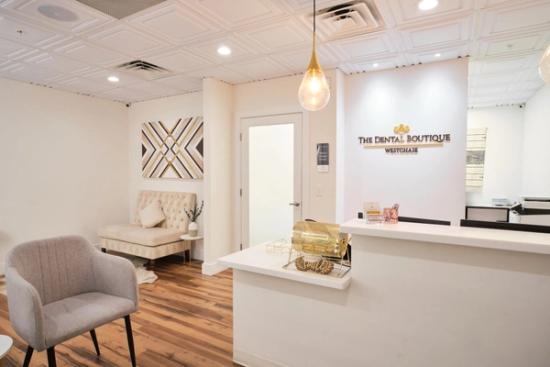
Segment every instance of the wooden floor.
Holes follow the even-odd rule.
[[[159,277],[155,284],[140,285],[140,310],[132,316],[132,321],[138,366],[145,367],[206,366],[236,366],[232,361],[232,274],[229,270],[212,277],[202,276],[200,262],[193,262],[189,265],[181,265],[181,261],[174,258],[157,261],[155,271]],[[101,357],[97,357],[89,334],[77,337],[56,347],[57,366],[131,366],[130,362],[123,320],[119,320],[113,323],[96,329],[101,349]],[[9,324],[6,296],[0,294],[0,334],[10,335],[14,340],[14,346],[3,361],[5,366],[22,366],[26,345],[15,333]],[[46,351],[34,354],[31,366],[47,366]]]

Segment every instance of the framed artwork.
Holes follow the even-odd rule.
[[[481,189],[483,187],[484,177],[484,170],[486,146],[487,134],[487,128],[478,128],[476,129],[468,129],[467,134],[467,139],[466,172],[466,186],[469,191],[473,191]]]
[[[147,122],[142,125],[142,146],[141,150],[142,156],[142,175],[146,178],[199,179],[203,179],[203,119],[201,115],[196,117],[182,118],[170,123],[161,121]]]

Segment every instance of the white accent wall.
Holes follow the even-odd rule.
[[[345,103],[345,213],[348,218],[354,217],[362,208],[365,201],[379,202],[384,207],[400,203],[400,215],[453,221],[455,225],[464,216],[465,196],[465,162],[468,61],[463,59],[364,74],[352,75],[346,78]],[[358,136],[393,135],[393,127],[401,122],[411,126],[411,134],[438,133],[450,133],[452,141],[441,147],[420,149],[417,155],[387,155],[383,149],[364,149],[359,143]]]
[[[491,204],[492,198],[506,198],[511,202],[518,201],[521,189],[521,179],[524,121],[524,110],[518,106],[509,106],[507,107],[481,108],[468,111],[468,128],[487,128],[487,135],[483,187],[478,190],[467,192],[467,204],[474,205]]]
[[[127,195],[129,202],[129,215],[132,220],[135,215],[137,198],[139,191],[144,190],[188,192],[197,194],[198,203],[203,199],[203,180],[159,179],[143,178],[141,163],[141,129],[143,123],[153,121],[164,121],[170,123],[184,117],[203,116],[203,100],[201,92],[197,92],[131,104],[129,111],[129,143],[128,147],[129,165],[129,186]],[[193,249],[192,257],[196,259],[204,259],[204,251],[202,241],[197,241]],[[199,226],[199,231],[203,232],[204,223],[202,215],[198,220]]]
[[[69,234],[81,235],[93,242],[97,242],[97,229],[103,225],[128,221],[128,134],[127,109],[123,104],[74,94],[4,79],[0,79],[0,159],[2,170],[0,177],[0,262],[3,269],[6,252],[15,245],[30,240]]]
[[[550,197],[550,145],[548,142],[550,135],[550,85],[546,85],[539,90],[526,104],[525,113],[525,124],[523,150],[523,162],[522,187],[521,194],[525,196],[537,196]]]

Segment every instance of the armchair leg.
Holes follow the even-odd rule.
[[[91,336],[95,349],[97,355],[100,356],[100,351],[98,342],[97,337],[95,330],[96,329],[92,329],[90,332]]]
[[[136,367],[136,358],[135,354],[133,336],[131,324],[130,315],[128,315],[124,317],[125,323],[128,342],[129,351],[131,359],[132,365],[132,367]]]
[[[27,348],[27,349],[23,365],[23,367],[29,367],[30,363],[34,350],[30,345]]]
[[[48,367],[56,367],[56,363],[55,350],[55,346],[54,346],[47,349]]]

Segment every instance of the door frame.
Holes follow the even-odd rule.
[[[300,206],[294,208],[294,220],[302,220],[304,213],[304,179],[305,172],[304,155],[306,151],[303,144],[304,138],[304,122],[302,113],[288,113],[286,114],[278,114],[246,117],[240,118],[240,131],[239,135],[240,145],[240,215],[241,222],[240,233],[241,250],[249,247],[249,223],[248,219],[249,215],[248,210],[249,206],[248,175],[248,141],[249,127],[256,126],[272,125],[294,123],[294,146],[295,161],[294,170],[294,200],[298,199]]]

